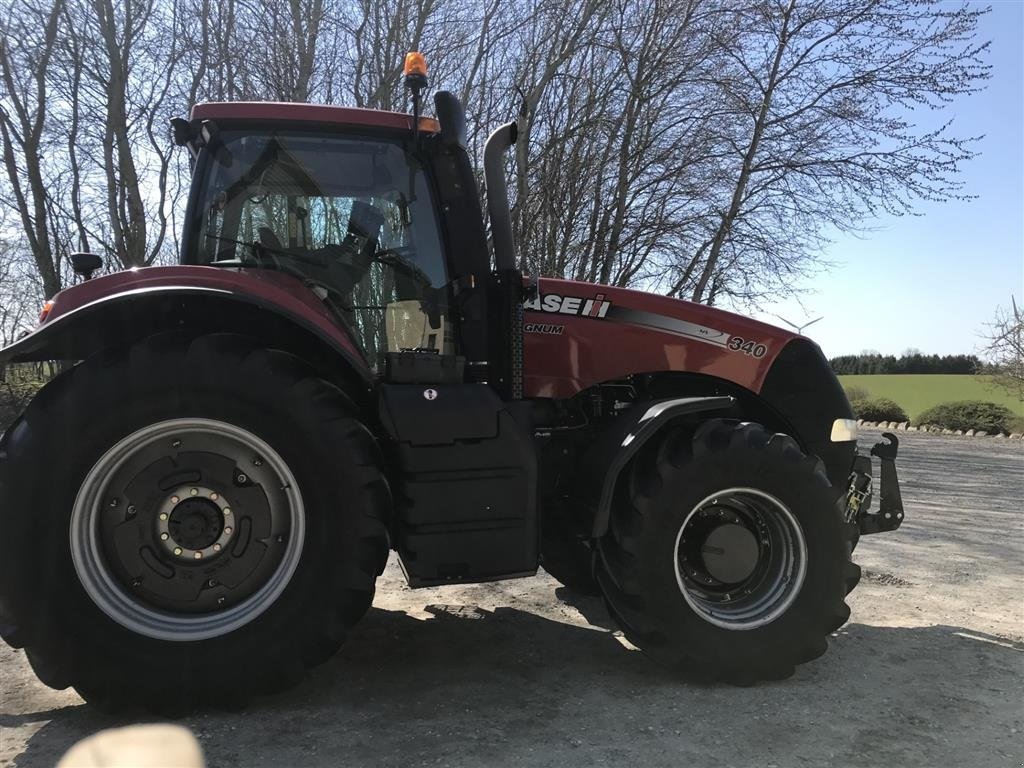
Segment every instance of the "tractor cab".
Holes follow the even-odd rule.
[[[192,263],[233,268],[266,268],[292,275],[313,289],[344,321],[367,359],[375,362],[383,351],[416,348],[453,353],[450,288],[434,197],[422,167],[400,142],[372,138],[290,130],[240,129],[221,133],[222,145],[197,180],[196,223],[186,250]]]
[[[378,367],[386,352],[416,349],[447,355],[456,353],[453,290],[431,171],[414,144],[410,131],[354,122],[374,114],[348,109],[321,108],[314,111],[304,105],[280,105],[275,123],[258,118],[267,105],[198,105],[192,120],[217,127],[216,138],[196,168],[182,257],[183,263],[237,269],[268,269],[291,276],[313,290],[349,332],[371,366]]]
[[[424,57],[412,52],[405,61],[405,83],[412,95],[413,114],[309,104],[251,102],[198,104],[188,119],[172,120],[176,142],[189,148],[193,158],[193,179],[182,240],[181,263],[233,269],[278,271],[300,281],[320,298],[356,346],[376,377],[409,383],[486,382],[505,399],[522,398],[522,277],[515,262],[503,157],[517,136],[514,122],[498,129],[488,139],[484,160],[492,238],[488,243],[475,170],[466,149],[465,111],[455,95],[442,90],[434,95],[435,118],[420,117],[422,91],[427,85]]]

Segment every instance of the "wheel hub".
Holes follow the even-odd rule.
[[[168,522],[170,540],[187,548],[195,550],[210,547],[219,538],[224,526],[220,509],[213,503],[205,499],[188,499],[179,503],[170,514]]]
[[[742,525],[729,523],[714,528],[706,538],[701,548],[701,557],[707,572],[715,579],[726,584],[737,584],[748,578],[754,571],[758,563],[759,552],[758,541],[750,530]]]
[[[218,555],[225,549],[235,532],[231,509],[226,498],[217,492],[203,486],[182,486],[166,497],[156,518],[157,536],[166,551],[176,558],[187,560],[205,560]]]

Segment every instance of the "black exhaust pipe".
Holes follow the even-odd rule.
[[[484,169],[488,215],[490,220],[496,271],[515,270],[517,266],[504,163],[506,151],[514,145],[517,139],[518,128],[516,122],[511,122],[496,129],[489,137],[486,143],[484,153]]]
[[[515,121],[495,129],[487,140],[484,153],[484,169],[488,215],[490,220],[497,289],[501,297],[501,311],[498,324],[497,348],[505,350],[499,376],[499,388],[507,399],[515,401],[523,398],[523,292],[522,275],[518,268],[509,203],[504,162],[507,150],[515,144],[518,130]]]

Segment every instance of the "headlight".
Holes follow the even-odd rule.
[[[831,433],[831,442],[844,442],[857,440],[858,436],[858,425],[856,419],[836,419],[833,423]]]

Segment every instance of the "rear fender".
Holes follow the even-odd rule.
[[[88,281],[57,294],[50,314],[36,330],[0,351],[0,363],[46,360],[83,360],[107,348],[127,345],[158,332],[181,330],[203,333],[230,332],[254,336],[270,346],[295,353],[357,397],[368,390],[373,375],[357,347],[346,331],[300,282],[282,274],[271,279],[205,267],[161,267],[123,272]]]
[[[580,478],[603,478],[602,482],[585,484],[580,490],[586,506],[593,511],[593,538],[600,538],[607,530],[615,491],[623,471],[640,449],[674,420],[687,416],[716,412],[722,415],[728,415],[737,401],[732,396],[711,396],[707,397],[685,397],[638,404],[623,413],[613,421],[608,430],[584,456]]]

